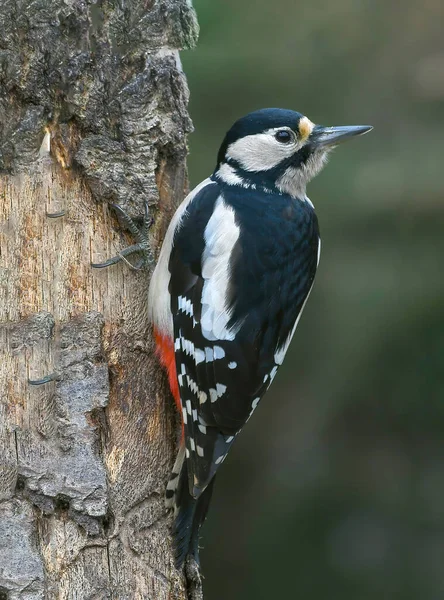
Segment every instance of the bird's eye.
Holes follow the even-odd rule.
[[[278,130],[275,135],[275,139],[279,142],[285,144],[290,142],[293,140],[293,136],[291,132],[287,130]]]

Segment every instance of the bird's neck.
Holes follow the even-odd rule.
[[[269,193],[284,194],[302,200],[306,200],[306,181],[301,175],[301,170],[291,167],[271,169],[267,171],[253,172],[243,169],[233,161],[220,163],[213,174],[212,179],[226,185],[241,187],[245,189],[258,190],[264,191]]]

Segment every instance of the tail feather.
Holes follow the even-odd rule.
[[[176,505],[177,507],[176,497],[180,479],[180,474],[184,463],[185,455],[185,446],[182,442],[177,457],[172,470],[171,475],[166,488],[165,503],[167,508],[174,508],[176,513]]]
[[[203,492],[197,501],[197,504],[193,521],[191,537],[190,538],[189,549],[188,554],[191,554],[194,558],[198,565],[200,565],[199,554],[199,537],[200,529],[206,519],[212,495],[215,478],[213,478],[207,487]]]
[[[173,529],[175,551],[176,567],[180,569],[188,555],[192,555],[199,565],[199,532],[207,514],[212,493],[214,478],[198,498],[194,498],[189,491],[188,471],[184,445],[181,446],[167,489],[167,506],[174,506],[175,519]]]

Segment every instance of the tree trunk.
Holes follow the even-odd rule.
[[[152,229],[153,247],[158,248],[173,210],[182,199],[186,186],[186,134],[192,129],[187,110],[188,92],[177,49],[194,45],[198,26],[188,0],[32,0],[0,0],[0,199],[0,391],[0,599],[183,599],[189,596],[189,584],[174,567],[170,535],[171,516],[164,511],[164,491],[176,449],[177,422],[164,375],[156,361],[147,316],[148,271],[132,271],[123,263],[101,271],[91,269],[91,262],[101,262],[132,242],[110,210],[108,201],[119,203],[132,217],[143,213],[143,201],[148,199],[155,221]],[[28,386],[28,378],[37,379],[57,371],[59,379],[38,387]],[[64,216],[49,218],[46,213],[63,212]]]

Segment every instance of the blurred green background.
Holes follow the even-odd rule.
[[[322,255],[316,283],[284,364],[266,398],[238,440],[220,472],[209,518],[204,529],[202,559],[207,600],[238,600],[288,598],[343,600],[440,600],[444,599],[444,276],[444,164],[444,5],[442,0],[392,2],[343,0],[310,2],[251,0],[195,1],[202,34],[196,51],[181,53],[191,92],[190,108],[196,131],[190,138],[189,170],[192,187],[212,172],[219,143],[234,120],[252,110],[269,106],[292,108],[325,125],[372,124],[375,131],[335,150],[326,169],[309,187],[309,195],[317,210],[322,236]]]

